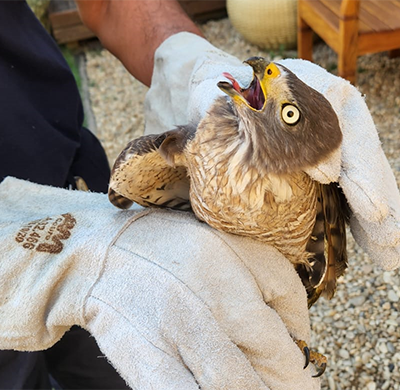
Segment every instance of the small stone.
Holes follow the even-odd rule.
[[[329,389],[332,390],[336,390],[336,388],[334,380],[331,376],[328,377],[328,381]]]
[[[355,333],[351,331],[350,331],[346,333],[346,338],[350,340],[353,340],[355,337]]]
[[[365,333],[366,331],[366,329],[364,325],[362,324],[357,324],[357,329],[359,333]]]
[[[390,385],[390,381],[388,380],[386,380],[382,386],[381,389],[384,390],[385,390],[389,389]]]
[[[349,300],[350,305],[352,305],[356,307],[361,306],[365,303],[366,299],[366,297],[362,295],[354,297]]]
[[[348,351],[343,349],[340,349],[339,352],[340,357],[346,360],[349,359],[350,356]]]
[[[335,324],[336,328],[341,329],[345,329],[347,327],[345,323],[342,321],[337,321]]]
[[[391,273],[389,272],[384,272],[383,275],[383,281],[386,283],[391,283]]]
[[[380,343],[378,347],[379,351],[383,354],[386,354],[388,351],[387,347],[385,343]]]
[[[392,302],[398,302],[400,298],[399,297],[395,291],[394,290],[390,290],[388,294],[388,299]]]
[[[367,275],[371,273],[373,271],[373,267],[372,266],[368,264],[369,265],[364,265],[362,271],[363,273]]]
[[[364,352],[362,356],[362,362],[365,364],[369,363],[372,357],[372,354],[369,352]]]
[[[389,318],[390,316],[390,320],[391,319],[395,320],[398,316],[398,313],[396,311],[392,311],[390,314]]]
[[[396,360],[400,362],[400,352],[396,352],[394,355],[392,360],[396,361]]]
[[[391,325],[390,325],[387,330],[387,333],[390,335],[394,335],[396,332],[396,335],[398,335],[397,328],[395,326]]]
[[[389,352],[392,354],[395,352],[395,348],[392,342],[388,341],[390,342],[387,342],[386,346]]]
[[[376,390],[376,383],[373,381],[371,381],[367,383],[366,388],[368,390]]]

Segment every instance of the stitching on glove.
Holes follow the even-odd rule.
[[[121,228],[114,237],[108,246],[103,257],[102,262],[101,269],[92,285],[88,290],[88,292],[85,297],[83,302],[81,314],[81,320],[83,320],[85,315],[84,314],[86,310],[86,304],[87,300],[91,295],[95,285],[102,276],[104,272],[106,263],[106,259],[108,258],[110,248],[113,246],[118,239],[129,226],[134,222],[144,216],[149,214],[154,211],[150,209],[146,209],[137,213],[128,220]]]
[[[123,313],[108,303],[101,299],[92,295],[89,297],[96,301],[100,302],[116,313],[130,324],[131,327],[135,329],[136,332],[152,346],[158,350],[173,358],[175,360],[177,360],[176,356],[171,355],[170,353],[156,345],[145,336]],[[183,363],[184,363],[182,359],[179,360]]]
[[[189,368],[181,355],[178,344],[174,344],[175,342],[174,340],[170,340],[166,338],[163,338],[170,347],[175,350],[178,356],[174,356],[164,349],[156,345],[151,341],[131,322],[129,318],[113,306],[96,296],[91,295],[87,299],[91,298],[96,301],[100,302],[112,310],[126,320],[135,331],[152,346],[163,353],[169,356],[173,359],[180,362],[185,365],[185,368],[195,377],[191,370]],[[182,281],[173,274],[167,270],[155,263],[150,261],[150,260],[139,255],[137,256],[153,265],[157,266],[161,269],[165,271],[184,286],[195,298],[201,305],[202,311],[204,307],[211,315],[215,319],[214,315],[209,306]],[[116,246],[120,250],[128,252],[124,249]],[[134,253],[129,251],[130,255]]]
[[[149,264],[158,268],[169,275],[183,286],[189,290],[202,304],[206,308],[211,311],[210,307],[187,285],[184,281],[179,278],[169,270],[163,267],[163,266],[156,262],[158,260],[151,260],[148,258],[138,253],[132,249],[128,250],[115,244],[114,247],[119,249],[119,250],[128,253],[126,254],[134,255],[143,260],[149,263]],[[162,218],[157,218],[160,219],[164,219]]]

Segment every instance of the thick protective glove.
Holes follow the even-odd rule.
[[[295,59],[278,61],[291,70],[304,82],[324,95],[330,102],[338,117],[343,134],[343,143],[340,151],[307,172],[313,178],[321,183],[339,182],[353,211],[353,215],[350,224],[353,235],[360,246],[367,251],[373,261],[386,270],[391,270],[400,266],[400,197],[394,176],[381,147],[376,129],[371,116],[363,98],[356,88],[346,81],[329,73],[320,67],[307,61]],[[170,130],[175,126],[189,123],[198,124],[216,97],[223,95],[217,86],[217,82],[223,80],[222,72],[229,72],[242,86],[247,87],[252,79],[252,70],[236,58],[223,52],[198,36],[188,33],[178,33],[167,40],[157,49],[152,84],[145,101],[146,117],[146,134],[152,134]]]
[[[304,357],[291,337],[309,342],[309,326],[305,291],[292,265],[274,249],[253,240],[218,232],[199,222],[189,213],[136,208],[129,211],[119,211],[109,204],[106,195],[63,190],[34,184],[8,177],[0,186],[0,240],[2,248],[0,262],[0,349],[39,350],[53,346],[74,323],[83,327],[95,337],[102,351],[132,388],[141,389],[240,389],[320,389],[320,380],[311,377],[311,369],[303,370]]]

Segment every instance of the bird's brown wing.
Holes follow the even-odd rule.
[[[309,242],[306,250],[313,254],[310,260],[311,268],[304,265],[299,265],[297,270],[307,290],[309,307],[311,307],[321,295],[329,299],[332,298],[336,289],[337,278],[342,275],[347,267],[346,236],[346,225],[349,221],[351,212],[346,199],[341,189],[336,182],[328,185],[320,184],[316,222]]]
[[[141,137],[130,142],[116,160],[111,175],[108,195],[112,204],[122,209],[127,209],[135,202],[143,206],[165,207],[183,210],[190,210],[189,189],[189,179],[185,165],[184,150],[187,142],[194,134],[195,128],[188,126],[183,126],[159,135],[150,135]]]

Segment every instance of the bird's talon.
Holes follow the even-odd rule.
[[[306,343],[302,340],[295,340],[295,341],[297,345],[303,353],[306,361],[304,366],[303,369],[307,368],[307,367],[310,363],[314,364],[315,367],[317,372],[316,375],[313,375],[314,378],[320,377],[325,372],[327,364],[327,360],[325,356],[317,352],[310,350]]]
[[[295,342],[300,349],[303,353],[305,357],[305,364],[303,368],[304,370],[309,365],[310,359],[310,351],[306,343],[302,340],[295,340]]]
[[[322,363],[322,365],[317,369],[317,373],[318,374],[311,376],[315,378],[319,377],[324,374],[324,373],[326,369],[326,365],[327,367],[326,363]]]
[[[305,360],[305,364],[303,368],[304,369],[306,369],[309,364],[310,360],[310,351],[308,347],[307,346],[303,348],[303,352],[305,356],[306,362]]]

